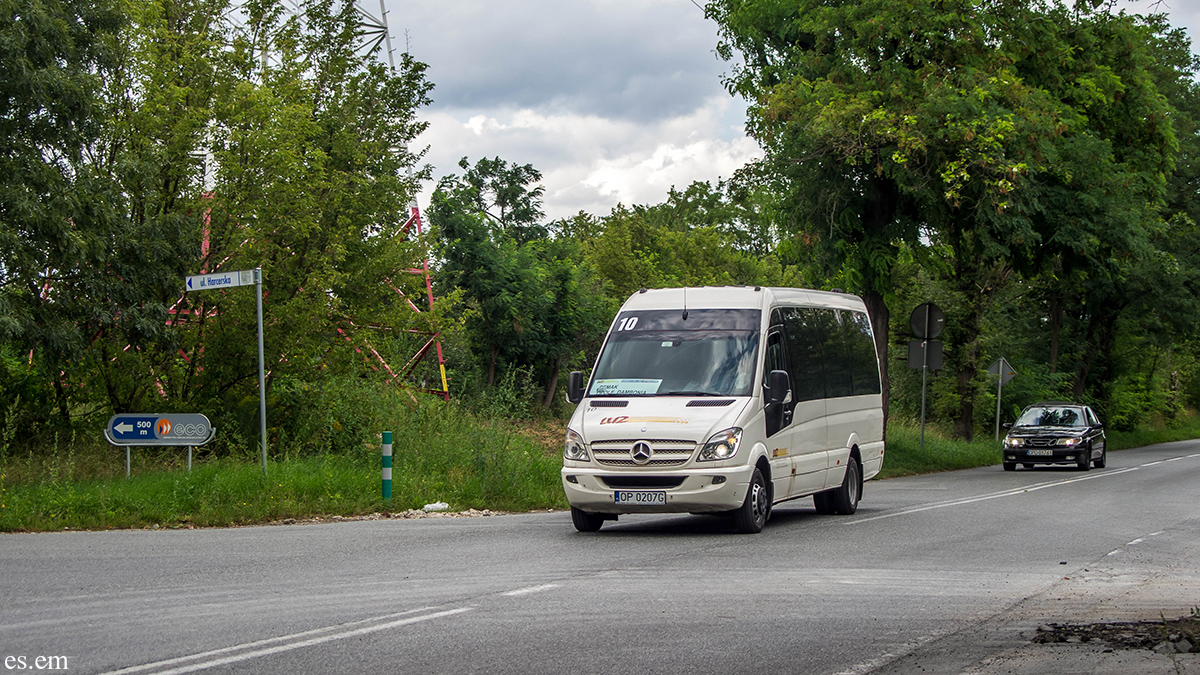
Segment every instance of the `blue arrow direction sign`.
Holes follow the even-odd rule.
[[[205,444],[213,437],[214,431],[208,419],[203,414],[118,414],[110,419],[105,430],[105,435],[110,444],[121,446],[134,445],[148,445],[197,446]]]
[[[242,270],[236,271],[197,275],[190,275],[185,278],[185,291],[211,290],[256,284],[256,270]]]

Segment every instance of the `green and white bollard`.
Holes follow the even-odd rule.
[[[382,433],[382,498],[385,500],[391,500],[392,496],[392,432],[386,431]]]

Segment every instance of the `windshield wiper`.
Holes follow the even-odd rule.
[[[657,395],[661,396],[666,395],[697,396],[730,396],[730,395],[718,392],[702,391],[677,391],[659,392]]]

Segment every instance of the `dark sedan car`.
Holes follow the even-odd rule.
[[[1003,468],[1007,471],[1015,470],[1018,463],[1029,469],[1036,464],[1074,464],[1081,470],[1088,470],[1092,465],[1102,469],[1106,464],[1106,447],[1103,426],[1090,407],[1073,403],[1045,402],[1026,407],[1014,425],[1005,424],[1008,432],[1003,442]]]

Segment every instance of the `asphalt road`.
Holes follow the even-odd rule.
[[[1086,472],[1055,468],[1003,472],[1000,466],[867,483],[858,514],[819,517],[808,499],[779,505],[761,535],[736,535],[723,519],[699,516],[625,516],[594,534],[576,533],[566,512],[491,517],[369,521],[230,529],[0,535],[0,665],[5,673],[36,669],[38,657],[65,657],[70,673],[344,673],[741,673],[985,672],[998,650],[1011,649],[1038,622],[1178,617],[1200,602],[1200,440],[1110,453],[1107,468]]]

